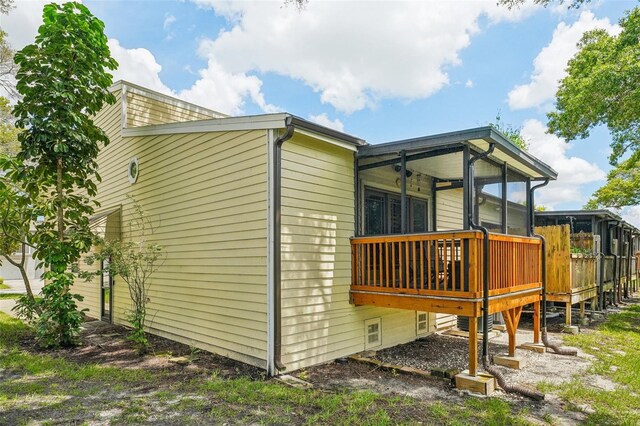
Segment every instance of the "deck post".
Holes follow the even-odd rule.
[[[533,305],[534,310],[533,317],[533,343],[535,344],[539,344],[540,342],[540,301],[536,301]]]
[[[478,365],[477,361],[478,357],[478,350],[477,346],[478,340],[478,334],[477,317],[468,317],[469,329],[469,375],[475,377],[477,374],[477,369]]]
[[[571,326],[572,322],[572,314],[571,309],[572,305],[570,301],[568,302],[566,302],[565,313],[565,323],[567,326]]]
[[[584,320],[585,314],[585,301],[581,301],[579,306],[580,308],[580,319],[581,321]]]

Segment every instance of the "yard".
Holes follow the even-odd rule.
[[[299,372],[297,376],[315,385],[311,389],[294,388],[263,376],[260,370],[159,338],[152,338],[155,354],[139,358],[126,341],[123,328],[88,322],[83,331],[83,345],[77,349],[42,352],[33,347],[31,330],[5,313],[0,314],[0,424],[250,424],[452,424],[553,424],[583,422],[589,424],[638,424],[640,420],[640,305],[630,305],[626,310],[609,315],[604,323],[579,335],[566,337],[566,343],[580,348],[591,361],[587,374],[577,374],[571,380],[560,383],[549,380],[540,381],[536,386],[548,394],[547,402],[535,403],[499,392],[492,398],[479,398],[460,395],[446,381],[405,375],[350,361],[345,364],[334,363]]]

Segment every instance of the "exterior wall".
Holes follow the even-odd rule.
[[[126,127],[133,127],[199,120],[216,118],[216,115],[211,113],[204,109],[191,107],[187,104],[181,104],[166,100],[164,101],[146,96],[131,90],[126,92],[126,107],[127,111],[126,122]]]
[[[351,305],[349,299],[351,268],[349,238],[354,235],[354,152],[300,136],[295,137],[283,145],[282,210],[282,358],[288,370],[294,370],[365,350],[365,320],[381,317],[381,345],[371,349],[380,349],[416,339],[416,312],[410,311]]]
[[[148,328],[150,332],[264,368],[266,359],[267,203],[267,140],[265,131],[248,131],[182,134],[125,138],[120,137],[121,110],[118,104],[103,110],[96,121],[110,136],[111,143],[101,151],[98,161],[102,181],[98,186],[98,198],[104,210],[122,206],[123,239],[131,238],[131,232],[127,225],[132,217],[132,202],[126,195],[132,196],[142,206],[155,231],[149,240],[163,245],[167,258],[152,278],[148,311]],[[125,314],[131,306],[126,282],[115,276],[113,322],[126,325]],[[84,307],[97,311],[99,300],[99,286],[96,278],[94,286],[76,286],[85,297]],[[129,183],[127,173],[129,159],[135,156],[139,161],[139,178],[135,184]]]
[[[437,231],[458,230],[463,229],[463,188],[458,189],[444,190],[437,191],[436,200],[436,223]]]

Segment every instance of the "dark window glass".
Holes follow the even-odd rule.
[[[380,235],[385,233],[386,215],[386,207],[384,194],[374,193],[367,193],[365,201],[365,235]]]
[[[412,211],[412,227],[411,231],[415,233],[427,232],[427,205],[426,201],[418,200],[414,199],[411,201]]]
[[[392,234],[397,234],[401,233],[402,228],[401,227],[401,200],[395,197],[389,196],[390,202],[390,225],[389,223],[390,228],[389,233]]]

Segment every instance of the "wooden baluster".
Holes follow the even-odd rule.
[[[389,250],[389,246],[392,244],[388,242],[385,242],[385,267],[386,265],[385,272],[386,277],[385,283],[385,287],[389,288],[389,275],[390,277],[389,270],[389,259],[390,255]]]
[[[392,287],[396,289],[396,255],[395,257],[396,250],[395,243],[391,242],[392,249],[392,253],[391,251],[392,257],[392,283]]]
[[[457,259],[455,250],[455,239],[451,238],[451,248],[452,252],[451,257],[451,271],[452,291],[456,291],[456,269]]]
[[[447,291],[448,289],[448,263],[449,261],[447,240],[446,239],[442,242],[443,248],[442,246],[443,254],[443,272],[444,290]]]
[[[440,284],[440,262],[441,258],[440,253],[439,240],[435,239],[437,240],[434,240],[435,248],[434,254],[435,258],[435,279],[434,288],[435,290],[439,290]]]
[[[384,252],[383,254],[383,248],[385,243],[379,243],[378,246],[379,259],[378,268],[380,288],[384,286],[384,281],[383,276],[384,274],[383,259]]]
[[[417,265],[416,246],[416,242],[412,240],[411,245],[412,254],[413,272],[413,287],[417,292],[418,286],[418,274]]]
[[[376,286],[377,284],[377,256],[376,251],[377,245],[375,242],[371,244],[372,258],[372,271],[373,285]]]
[[[463,239],[460,239],[459,243],[460,245],[460,272],[461,276],[459,278],[459,291],[462,292],[464,291],[464,278],[465,274],[464,273],[466,266],[464,265],[465,261],[465,255],[466,255],[464,247],[465,243]]]
[[[409,242],[405,240],[404,245],[405,257],[404,261],[405,271],[405,278],[403,282],[403,288],[408,288],[410,284],[410,265],[409,246]]]
[[[432,242],[428,240],[426,245],[427,247],[427,287],[430,291],[432,288],[432,254],[431,256]]]
[[[425,281],[424,278],[425,267],[424,262],[424,240],[420,240],[419,244],[420,258],[420,289],[423,289]]]

